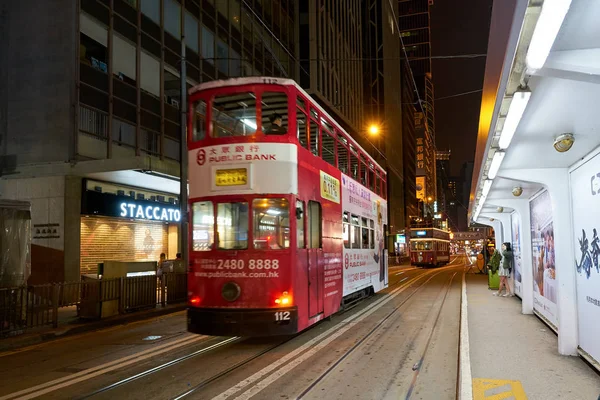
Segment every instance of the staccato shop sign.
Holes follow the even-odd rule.
[[[181,222],[181,212],[178,206],[174,204],[167,203],[148,200],[136,199],[126,196],[90,191],[85,191],[82,197],[82,214],[87,215],[95,215],[130,219],[147,220],[166,222]]]

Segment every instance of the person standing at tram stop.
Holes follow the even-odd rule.
[[[510,285],[508,281],[512,270],[513,260],[513,254],[510,242],[502,243],[502,258],[499,269],[500,283],[498,290],[494,295],[499,295],[504,286],[506,292],[502,297],[514,296],[510,289]]]
[[[163,274],[165,266],[166,258],[166,254],[161,252],[158,264],[157,272],[156,274],[160,281],[161,280],[162,281]]]
[[[500,267],[500,263],[502,257],[499,251],[492,246],[488,246],[489,257],[487,262],[488,272],[488,281],[489,289],[497,289],[499,286],[499,282],[498,271]],[[495,296],[498,293],[494,293]]]

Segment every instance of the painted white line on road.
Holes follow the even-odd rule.
[[[459,396],[459,400],[473,400],[472,374],[470,358],[468,322],[468,304],[466,286],[466,271],[464,271],[462,279],[461,312],[460,331],[460,351],[459,355],[460,359],[459,374],[459,383],[460,387]]]
[[[401,280],[400,283],[401,283],[409,278],[405,278]]]
[[[407,289],[413,283],[422,278],[446,268],[429,270],[410,280],[403,286],[392,291],[384,298],[372,304],[368,307],[356,314],[347,318],[335,326],[329,329],[280,359],[240,382],[226,391],[212,398],[212,400],[224,400],[229,398],[250,385],[256,384],[235,399],[238,400],[249,399],[287,373],[326,346],[360,322],[383,306]],[[260,382],[255,384],[259,380],[270,373],[275,370],[275,372]],[[299,357],[288,363],[293,358],[305,351],[305,350],[310,349]]]
[[[397,276],[398,275],[400,275],[406,272],[404,271],[394,274]]]
[[[74,384],[83,381],[90,379],[96,376],[104,374],[113,370],[121,368],[152,357],[201,340],[208,337],[201,335],[199,336],[191,335],[184,338],[179,339],[169,343],[162,344],[135,354],[130,355],[113,361],[72,374],[26,389],[0,397],[0,400],[5,400],[17,398],[22,399],[31,399]]]

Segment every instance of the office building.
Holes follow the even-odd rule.
[[[162,251],[171,259],[178,250],[178,215],[180,136],[180,85],[181,35],[185,35],[188,88],[204,81],[238,76],[261,75],[297,78],[297,1],[223,0],[31,0],[3,2],[0,6],[0,38],[0,132],[2,139],[2,197],[31,201],[33,233],[32,274],[46,274],[47,281],[78,280],[81,273],[95,273],[98,262],[109,254],[123,261],[157,260]],[[164,219],[157,221],[130,218],[128,204],[153,206]]]

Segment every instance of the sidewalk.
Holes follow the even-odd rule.
[[[185,302],[177,304],[169,305],[164,307],[158,306],[154,308],[120,315],[104,319],[87,321],[74,318],[68,310],[59,316],[59,324],[58,328],[54,329],[50,327],[43,327],[32,329],[27,333],[20,335],[3,338],[0,338],[0,352],[11,351],[21,348],[64,337],[102,329],[118,325],[123,325],[134,322],[159,317],[168,314],[185,310],[187,306]]]
[[[492,399],[536,399],[597,400],[600,394],[600,375],[580,358],[559,355],[557,349],[557,335],[534,315],[525,315],[521,313],[521,300],[517,297],[495,297],[488,288],[486,275],[466,274],[467,286],[468,326],[471,372],[473,384],[473,400]]]

